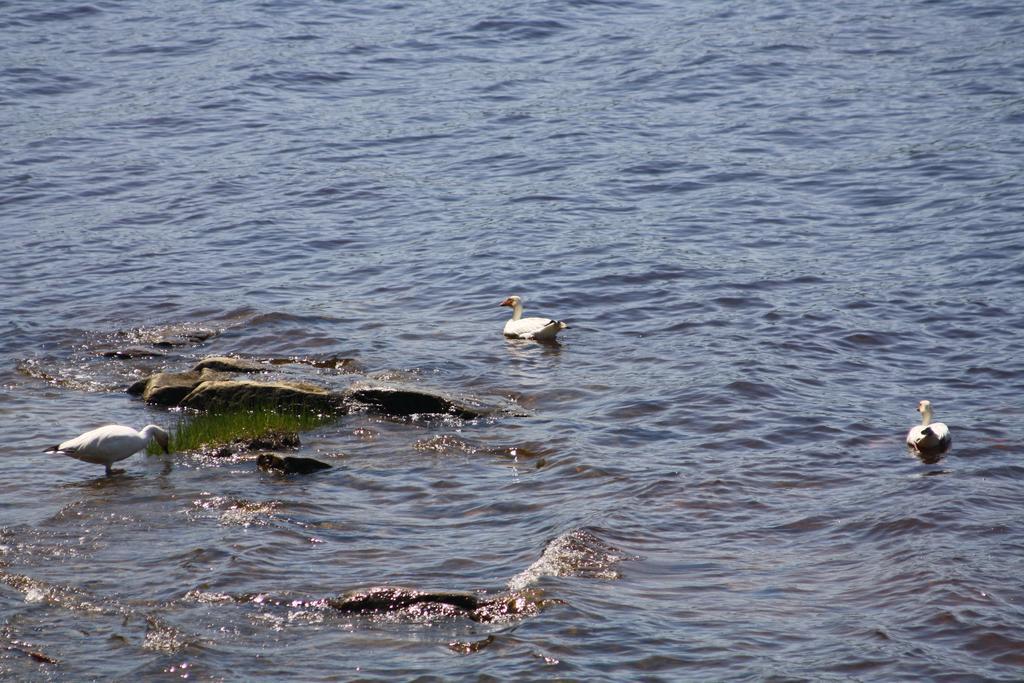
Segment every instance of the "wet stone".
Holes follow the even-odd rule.
[[[244,373],[263,372],[268,368],[257,362],[245,359],[227,356],[211,356],[203,359],[194,366],[191,370],[198,371],[206,369],[222,372],[235,373]]]
[[[322,470],[332,468],[330,464],[311,458],[291,456],[278,456],[273,454],[265,453],[258,456],[257,464],[260,469],[279,472],[283,474],[307,474]]]
[[[464,419],[474,419],[495,413],[494,409],[477,407],[446,395],[416,388],[393,386],[364,386],[350,389],[344,394],[345,402],[364,406],[371,410],[394,416],[407,416],[423,414],[438,414],[451,415]]]

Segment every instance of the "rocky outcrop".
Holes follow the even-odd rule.
[[[183,407],[198,410],[228,410],[261,407],[282,408],[332,414],[344,414],[353,410],[363,410],[395,417],[442,415],[468,420],[498,414],[516,414],[506,408],[483,404],[410,384],[378,381],[374,380],[359,383],[341,392],[304,382],[284,380],[262,382],[251,379],[235,379],[235,373],[264,371],[273,366],[231,357],[217,356],[205,359],[186,372],[160,372],[138,381],[128,388],[128,393],[142,397],[146,402],[155,405]]]
[[[342,413],[345,409],[337,395],[317,386],[299,382],[282,381],[274,382],[260,382],[236,380],[219,380],[215,381],[204,381],[179,400],[178,405],[197,410],[224,410],[258,408],[262,407],[281,408],[303,411],[331,413]]]
[[[257,466],[261,469],[268,471],[275,471],[285,475],[292,474],[307,474],[333,467],[331,465],[312,458],[289,456],[279,456],[265,452],[257,457]]]

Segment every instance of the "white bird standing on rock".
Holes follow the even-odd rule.
[[[564,322],[547,318],[535,317],[522,318],[523,309],[522,300],[519,296],[512,295],[498,305],[503,306],[513,307],[513,314],[511,319],[507,321],[504,327],[504,335],[509,338],[530,339],[545,341],[552,341],[561,330],[570,327]]]
[[[130,427],[119,425],[107,425],[87,432],[58,445],[47,448],[44,452],[56,452],[88,463],[104,465],[108,476],[114,472],[110,467],[113,463],[127,458],[148,446],[154,437],[165,452],[169,453],[168,444],[169,440],[168,433],[159,426],[149,425],[138,431]]]
[[[931,403],[927,400],[921,400],[916,410],[922,414],[922,424],[912,427],[907,434],[907,444],[920,453],[933,453],[945,450],[951,443],[951,435],[946,424],[939,422],[931,422],[933,414]]]

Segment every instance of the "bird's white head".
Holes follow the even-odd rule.
[[[513,309],[512,320],[515,321],[521,318],[523,309],[522,304],[522,300],[519,296],[511,295],[498,305],[503,306],[508,306]]]
[[[142,431],[143,434],[147,434],[156,440],[165,453],[169,453],[169,435],[167,431],[156,425],[147,425]]]
[[[501,306],[508,306],[514,308],[521,305],[521,297],[514,295],[507,298],[498,305]]]
[[[922,425],[928,425],[931,421],[933,412],[931,404],[929,400],[920,400],[917,410],[922,416]]]

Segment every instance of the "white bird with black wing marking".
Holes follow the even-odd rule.
[[[513,311],[511,319],[507,321],[504,327],[504,335],[509,338],[528,339],[543,341],[554,341],[559,331],[569,327],[565,322],[548,318],[534,317],[522,318],[523,311],[522,300],[519,296],[512,295],[498,305],[511,307]]]
[[[946,424],[939,422],[932,422],[933,410],[929,400],[921,400],[916,410],[922,414],[922,424],[912,427],[907,434],[907,444],[917,452],[932,454],[944,451],[950,446],[951,442],[950,432]]]
[[[169,453],[168,444],[169,440],[168,433],[159,426],[149,425],[138,431],[130,427],[119,425],[107,425],[82,434],[58,445],[48,448],[43,452],[56,452],[88,463],[104,465],[108,476],[112,474],[111,464],[127,458],[148,446],[151,440],[155,439],[165,452]]]

